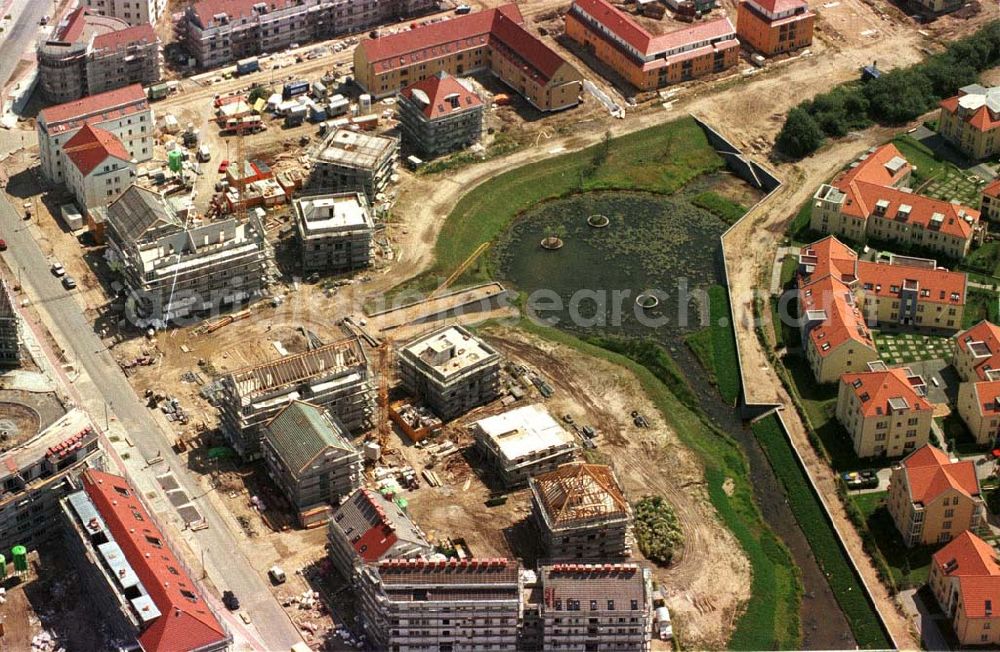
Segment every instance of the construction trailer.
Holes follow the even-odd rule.
[[[337,505],[361,484],[363,469],[362,455],[351,443],[344,427],[337,418],[318,406],[302,401],[295,401],[285,406],[266,426],[263,439],[263,454],[269,476],[296,511],[301,526],[311,528],[324,524],[329,519],[330,505]]]
[[[398,355],[399,379],[404,388],[411,394],[420,398],[443,420],[451,420],[478,406],[491,402],[499,397],[501,356],[492,347],[460,325],[447,325],[414,339],[401,348]]]
[[[222,388],[219,403],[222,431],[238,454],[245,460],[258,459],[261,454],[260,441],[264,426],[291,401],[302,400],[326,408],[338,418],[348,432],[356,433],[369,425],[373,411],[374,395],[367,358],[358,338],[350,337],[301,353],[285,356],[276,360],[239,369],[224,376],[221,381]]]
[[[105,230],[108,246],[106,256],[112,269],[120,273],[133,298],[136,308],[132,316],[138,325],[164,327],[171,322],[196,315],[218,312],[259,298],[265,287],[270,250],[266,242],[264,229],[255,213],[244,219],[233,218],[199,223],[181,217],[167,198],[154,191],[133,185],[108,207],[105,222]]]
[[[611,467],[604,465],[576,462],[563,465],[550,472],[531,477],[528,482],[531,493],[533,515],[542,537],[548,558],[553,560],[594,559],[614,559],[627,558],[631,555],[630,530],[632,510]]]
[[[303,271],[340,272],[364,268],[370,265],[374,223],[366,196],[361,191],[335,194],[309,196],[293,200],[293,214],[301,251]]]
[[[386,189],[394,172],[399,148],[398,140],[388,136],[367,134],[346,129],[337,129],[325,137],[310,153],[311,171],[307,187],[310,193],[364,192],[370,204],[375,203]]]
[[[523,486],[531,476],[548,472],[572,460],[578,448],[574,436],[565,430],[540,404],[526,406],[479,420],[472,425],[472,435],[488,461],[506,487]]]

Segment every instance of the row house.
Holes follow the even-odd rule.
[[[1000,327],[985,320],[955,336],[955,350],[953,364],[960,378],[957,410],[976,442],[984,446],[992,446],[1000,436]]]

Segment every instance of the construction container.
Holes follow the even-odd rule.
[[[22,545],[15,545],[12,549],[13,563],[15,572],[19,573],[28,571],[27,549]]]
[[[334,117],[346,114],[350,109],[350,101],[342,95],[337,94],[330,98],[327,104],[327,113],[328,117]]]
[[[379,121],[379,116],[376,114],[367,114],[363,115],[359,115],[352,120],[352,124],[356,125],[361,129],[367,131],[373,130],[377,128]]]
[[[359,96],[359,107],[358,111],[359,115],[367,114],[371,112],[372,100],[371,95],[366,93]]]
[[[236,71],[237,75],[243,75],[259,71],[260,69],[258,59],[255,57],[238,60],[236,67]]]
[[[168,153],[168,168],[173,172],[177,173],[181,171],[183,166],[183,155],[181,151],[177,149],[174,149]]]
[[[166,98],[170,92],[170,86],[164,82],[150,86],[147,90],[147,96],[150,101],[154,101]]]
[[[324,99],[327,95],[327,88],[321,81],[317,81],[312,83],[311,90],[312,96],[318,99]]]
[[[205,162],[209,161],[211,157],[211,153],[210,149],[208,145],[201,145],[198,150],[197,158],[201,162]]]
[[[164,131],[171,134],[176,133],[179,129],[179,123],[176,117],[172,114],[167,114],[164,119]]]
[[[319,106],[311,106],[309,112],[309,116],[308,118],[310,122],[315,123],[321,122],[327,120],[327,114],[325,109]]]
[[[285,127],[293,127],[298,126],[304,123],[307,113],[306,106],[299,106],[292,109],[286,114],[284,123]]]
[[[283,97],[285,100],[307,93],[309,90],[309,82],[300,80],[286,83],[283,88]]]

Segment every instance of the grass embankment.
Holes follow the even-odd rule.
[[[917,546],[913,548],[907,548],[885,504],[888,492],[873,492],[871,493],[852,495],[850,499],[860,514],[868,531],[872,542],[878,549],[897,588],[902,590],[919,587],[927,581],[932,555],[936,550],[936,546]]]
[[[714,214],[729,225],[733,225],[746,213],[748,209],[740,204],[720,195],[713,191],[706,191],[695,196],[691,199],[691,203]]]
[[[586,191],[603,190],[635,190],[672,195],[697,176],[723,168],[724,163],[707,141],[703,132],[691,118],[684,119],[605,141],[580,151],[553,157],[506,172],[472,189],[461,198],[445,222],[435,246],[435,264],[426,272],[407,284],[408,288],[420,290],[432,289],[441,278],[450,275],[482,243],[491,241],[501,234],[518,214],[544,201]],[[489,256],[482,256],[458,282],[486,281],[490,277]]]
[[[717,386],[722,397],[730,404],[734,404],[739,397],[740,387],[739,368],[727,289],[722,286],[714,285],[708,289],[710,321],[709,325],[685,338],[686,343],[707,372],[711,382]]]
[[[627,353],[623,355],[579,339],[567,333],[523,320],[521,327],[527,331],[595,357],[620,365],[635,374],[645,392],[677,434],[682,443],[696,453],[704,466],[708,494],[724,525],[734,534],[747,555],[753,569],[752,598],[737,623],[727,648],[736,650],[795,649],[801,647],[799,612],[801,589],[796,567],[787,549],[766,524],[754,500],[747,462],[739,445],[725,434],[712,426],[702,414],[668,388],[683,380],[673,360],[662,347],[647,341],[618,341],[617,348]],[[611,346],[614,341],[605,339],[600,343]],[[694,396],[689,386],[686,391],[690,397]]]
[[[859,646],[863,648],[891,648],[892,643],[883,628],[880,620],[838,537],[793,450],[776,416],[772,415],[753,423],[753,432],[764,450],[776,475],[783,485],[789,505],[799,524],[845,615]]]

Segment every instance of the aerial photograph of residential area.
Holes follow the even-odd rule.
[[[981,0],[0,0],[0,652],[536,652],[1000,649],[1000,2]]]

